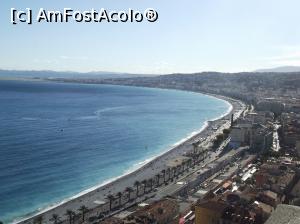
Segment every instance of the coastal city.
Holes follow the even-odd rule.
[[[1,28],[0,55],[0,224],[300,224],[300,56],[300,0],[239,0],[189,1],[171,0],[155,1],[69,0],[33,1],[1,0],[0,17]]]
[[[72,224],[87,223],[95,224],[100,223],[110,224],[157,223],[161,224],[174,223],[180,223],[213,224],[217,223],[248,224],[270,224],[299,223],[300,215],[300,158],[300,97],[299,73],[277,74],[260,74],[228,74],[211,74],[175,75],[140,78],[93,80],[79,80],[57,79],[49,81],[78,82],[153,87],[188,90],[207,94],[229,102],[232,107],[230,113],[223,117],[209,122],[204,130],[178,145],[166,153],[156,158],[134,172],[49,210],[24,220],[18,223],[68,223]],[[275,89],[267,79],[274,79],[278,82],[286,83]],[[239,78],[239,86],[235,83]],[[226,81],[231,84],[226,85]]]

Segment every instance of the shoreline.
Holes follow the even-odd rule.
[[[235,114],[238,118],[246,105],[242,102],[225,96],[221,96],[212,94],[189,91],[190,92],[198,93],[224,101],[230,105],[229,109],[223,114],[218,117],[209,120],[204,123],[200,129],[191,133],[186,137],[175,143],[168,149],[150,158],[148,158],[143,161],[135,168],[129,169],[119,176],[111,178],[98,185],[94,186],[79,193],[58,203],[45,208],[41,211],[36,211],[24,217],[13,220],[12,223],[29,223],[39,216],[43,215],[46,224],[53,213],[57,214],[61,217],[65,217],[64,214],[67,209],[76,210],[83,204],[92,209],[98,206],[93,202],[97,200],[106,201],[105,199],[108,193],[115,194],[123,189],[122,192],[128,186],[133,186],[134,181],[137,180],[142,181],[142,179],[137,176],[149,178],[154,175],[165,166],[165,161],[171,160],[181,155],[190,150],[182,151],[182,148],[186,148],[190,144],[201,137],[210,138],[212,137],[207,132],[218,123],[226,118],[230,120],[231,114]],[[102,195],[98,193],[102,191]],[[153,173],[153,166],[155,170]],[[183,89],[178,91],[184,91]]]

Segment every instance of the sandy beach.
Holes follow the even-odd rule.
[[[152,178],[166,168],[167,162],[174,159],[179,156],[183,155],[194,148],[190,145],[196,141],[202,140],[202,146],[206,146],[210,144],[216,135],[221,132],[224,128],[228,128],[230,124],[231,115],[234,114],[234,119],[240,116],[245,107],[245,106],[242,102],[221,96],[212,96],[226,101],[231,104],[231,110],[225,115],[212,121],[207,122],[206,126],[204,127],[196,134],[187,139],[185,139],[172,148],[158,156],[150,160],[139,168],[129,173],[115,179],[108,183],[87,190],[67,200],[48,208],[36,214],[14,222],[15,223],[32,223],[38,215],[43,217],[43,223],[52,223],[50,220],[53,214],[56,214],[61,217],[60,221],[66,221],[68,217],[65,214],[67,210],[71,210],[77,213],[79,213],[78,209],[83,205],[84,205],[91,209],[97,208],[101,212],[109,210],[109,201],[107,198],[108,195],[115,195],[119,192],[124,192],[127,187],[135,189],[134,185],[135,181],[141,181]],[[90,217],[88,213],[86,217]],[[134,195],[135,191],[131,194]]]

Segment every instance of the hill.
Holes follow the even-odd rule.
[[[296,72],[300,72],[300,66],[283,66],[281,67],[272,68],[266,69],[260,69],[255,71],[255,72],[266,73],[285,73]]]

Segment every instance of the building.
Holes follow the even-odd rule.
[[[227,206],[225,202],[221,201],[207,201],[199,203],[195,206],[195,224],[217,224],[221,218],[223,213]]]
[[[290,194],[295,198],[300,198],[300,179],[295,185],[292,190]]]
[[[195,224],[257,224],[261,224],[265,221],[268,216],[264,217],[264,210],[267,210],[266,213],[271,209],[270,206],[263,204],[264,203],[251,204],[251,201],[246,199],[241,195],[232,193],[226,193],[220,196],[210,199],[203,201],[198,202],[195,206]],[[258,206],[265,206],[266,208],[261,208]]]
[[[267,111],[258,111],[256,112],[249,113],[248,112],[247,117],[253,124],[266,124],[268,122],[273,122],[274,118],[274,113]]]
[[[299,138],[296,142],[296,151],[299,158],[300,156],[300,140]]]
[[[152,204],[139,209],[135,212],[124,219],[124,224],[135,224],[139,223],[156,224],[177,223],[178,223],[179,219],[179,206],[176,200],[175,200],[167,198],[162,200],[155,202]]]
[[[266,224],[299,224],[300,222],[300,207],[296,206],[280,204],[281,205],[278,205],[274,212],[273,212],[269,218],[265,223]]]
[[[230,145],[235,148],[245,145],[249,145],[250,137],[250,127],[240,126],[242,125],[236,125],[238,126],[233,126],[231,129],[230,136],[231,142],[230,140]]]
[[[297,142],[300,141],[300,114],[292,113],[283,113],[281,116],[282,133],[283,141],[284,144],[289,146],[292,147],[297,147]]]
[[[270,190],[266,190],[264,191],[260,193],[259,192],[258,198],[261,202],[265,203],[273,207],[275,207],[280,203],[282,202],[280,195]]]
[[[235,125],[231,128],[230,137],[230,143],[231,147],[235,148],[246,145],[249,145],[252,151],[261,152],[267,151],[271,147],[273,143],[273,131],[269,124],[269,121],[273,121],[274,117],[274,113],[261,111],[261,112],[247,114],[245,117],[237,120]]]
[[[277,115],[281,114],[284,110],[284,104],[277,100],[278,99],[272,98],[265,98],[265,99],[258,102],[256,106],[256,109],[260,111],[270,111]]]
[[[255,151],[258,152],[265,152],[269,149],[270,149],[273,143],[273,130],[272,130],[268,127],[261,124],[254,124],[251,130],[250,144],[250,148]]]
[[[295,171],[286,166],[278,164],[270,163],[266,163],[261,166],[259,171],[257,171],[254,175],[256,187],[259,189],[268,189],[278,194],[283,195],[289,192],[294,184],[296,178],[296,174]]]

